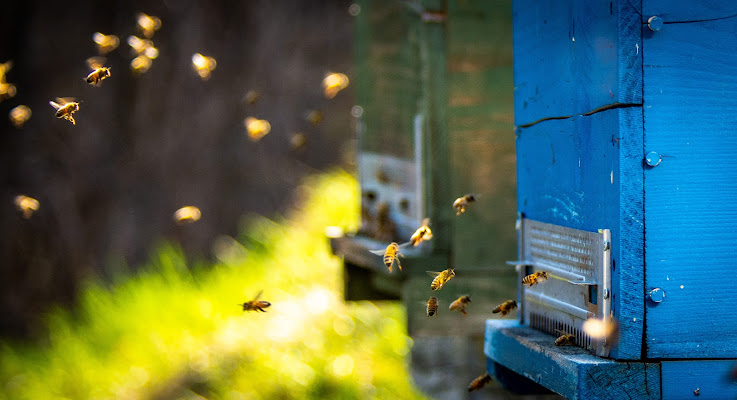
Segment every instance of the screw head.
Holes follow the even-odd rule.
[[[655,288],[651,290],[650,290],[648,294],[648,296],[649,300],[655,303],[659,303],[663,301],[665,297],[665,295],[664,291],[660,288]]]
[[[657,16],[653,16],[648,19],[648,27],[653,31],[658,31],[662,29],[664,23],[662,18],[661,18]]]
[[[648,152],[645,158],[645,161],[648,166],[654,167],[658,165],[659,165],[662,160],[662,158],[660,154],[654,151]]]
[[[603,294],[604,299],[609,299],[610,295],[610,290],[605,288]]]

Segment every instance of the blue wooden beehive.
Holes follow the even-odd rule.
[[[490,372],[513,387],[525,377],[569,398],[736,398],[737,383],[728,376],[737,364],[737,312],[733,311],[735,259],[737,255],[737,74],[737,1],[625,0],[561,0],[555,1],[513,0],[515,109],[520,250],[520,276],[535,270],[549,270],[554,278],[532,288],[519,287],[520,321],[488,320],[485,347]],[[589,317],[603,318],[610,314],[619,321],[620,335],[617,343],[592,341],[579,327]],[[577,348],[553,346],[555,329],[575,334]]]

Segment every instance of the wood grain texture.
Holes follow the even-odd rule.
[[[592,355],[580,348],[554,346],[555,337],[521,326],[515,321],[496,321],[488,320],[486,328],[485,354],[492,360],[517,373],[523,375],[569,399],[660,399],[660,369],[658,364],[627,362],[619,362],[603,359]]]
[[[737,358],[737,314],[733,309],[735,261],[737,253],[737,170],[737,71],[737,17],[707,22],[668,25],[644,38],[644,118],[645,152],[655,151],[663,155],[661,164],[645,171],[645,236],[646,289],[662,288],[666,296],[663,303],[647,303],[647,356],[658,358]]]
[[[720,19],[733,16],[737,16],[737,3],[733,1],[712,0],[677,1],[669,0],[645,0],[643,5],[642,22],[646,22],[652,16],[656,15],[662,18],[666,24],[671,23]]]
[[[730,373],[737,365],[737,360],[699,360],[697,361],[674,361],[661,363],[662,394],[664,399],[715,399],[733,399],[737,397],[737,382],[729,377]],[[698,388],[698,398],[694,393]]]
[[[631,4],[625,0],[615,2],[575,0],[548,2],[532,0],[515,0],[513,8],[514,34],[515,122],[518,126],[528,124],[545,118],[578,115],[614,103],[639,103],[639,92],[631,79],[640,75],[635,66],[640,55],[631,33],[640,23],[640,14],[629,11]]]

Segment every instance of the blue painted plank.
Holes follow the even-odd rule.
[[[615,103],[640,103],[641,91],[636,83],[639,76],[639,40],[631,40],[639,37],[640,15],[636,0],[633,5],[628,0],[612,1],[562,0],[557,1],[515,0],[513,4],[515,103],[515,124],[521,126],[545,118],[578,115]]]
[[[663,399],[695,399],[698,392],[698,399],[737,399],[737,381],[730,377],[730,373],[737,365],[737,360],[700,360],[698,361],[674,361],[661,363],[662,387]]]
[[[735,261],[737,255],[737,113],[737,36],[737,18],[696,23],[668,24],[660,31],[648,34],[644,39],[644,118],[645,152],[656,151],[663,156],[660,164],[645,171],[645,237],[646,289],[662,288],[666,299],[657,305],[648,301],[646,332],[647,356],[655,358],[737,358],[737,315],[733,308]]]
[[[555,337],[520,325],[516,321],[506,320],[488,320],[486,325],[485,354],[491,360],[545,387],[570,399],[660,399],[660,369],[658,364],[651,363],[619,362],[596,357],[582,349],[573,347],[559,347],[554,345]]]
[[[662,0],[646,0],[643,5],[642,22],[646,22],[652,16],[656,15],[662,18],[666,24],[675,22],[696,21],[725,18],[726,17],[737,16],[737,2],[726,0],[700,0],[684,1]]]

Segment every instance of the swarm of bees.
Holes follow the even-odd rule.
[[[243,311],[256,311],[267,312],[263,309],[270,307],[272,303],[262,300],[258,300],[264,291],[260,291],[253,300],[237,305],[242,306]]]
[[[201,213],[200,209],[194,206],[185,206],[175,211],[173,217],[177,224],[181,225],[191,223],[198,221],[201,217]]]

